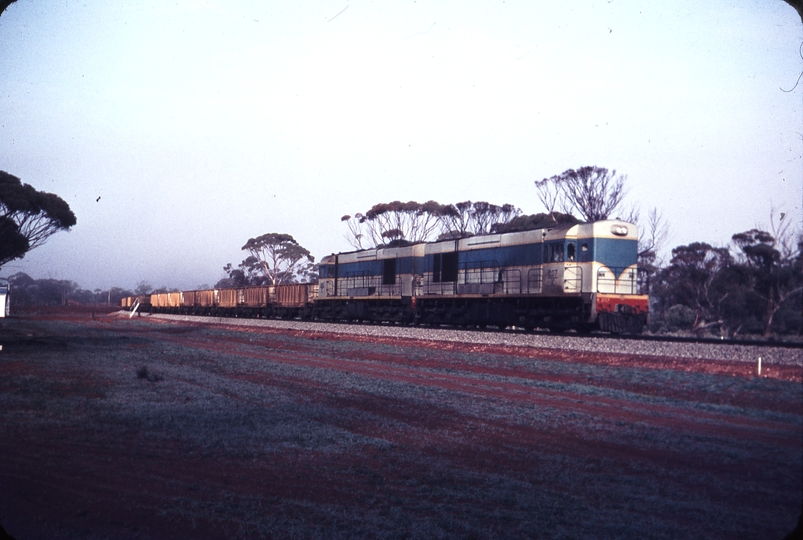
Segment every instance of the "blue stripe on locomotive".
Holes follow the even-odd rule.
[[[355,275],[362,276],[379,276],[383,275],[384,259],[382,259],[339,264],[338,277],[342,278]],[[411,274],[415,270],[420,274],[420,264],[416,264],[415,257],[401,257],[395,259],[396,263],[396,274]],[[335,265],[332,264],[319,266],[319,278],[335,278]]]
[[[597,261],[620,274],[624,269],[636,263],[638,254],[637,241],[611,238],[581,238],[576,240],[507,246],[465,251],[460,251],[458,255],[458,268],[477,268],[491,264],[502,267],[519,266],[533,266],[542,264],[544,245],[576,243],[577,263]],[[430,254],[425,257],[403,257],[396,259],[396,270],[398,274],[413,274],[420,275],[424,272],[433,272],[435,255]],[[380,276],[383,272],[383,260],[372,260],[340,264],[339,277],[350,275]],[[335,264],[319,266],[319,277],[324,278],[335,278]],[[585,252],[581,248],[583,244],[587,244],[588,248]]]
[[[612,269],[616,268],[620,272],[637,262],[637,241],[609,238],[589,238],[573,240],[497,247],[458,252],[458,262],[459,268],[478,268],[493,265],[501,267],[524,266],[533,266],[542,264],[544,249],[551,245],[563,245],[565,257],[569,254],[565,252],[568,243],[575,243],[575,252],[579,263],[596,261]],[[424,271],[432,272],[434,268],[434,254],[425,256]],[[580,248],[583,244],[587,244],[588,248],[585,252]]]
[[[464,251],[458,251],[458,267],[462,269],[467,268],[477,268],[493,266],[505,267],[518,266],[531,266],[540,265],[542,261],[542,243],[532,244],[514,245]],[[435,254],[430,254],[425,257],[424,272],[433,272]]]
[[[542,258],[542,244],[529,244],[499,247],[466,251],[462,251],[458,256],[458,263],[461,268],[477,268],[488,262],[492,262],[499,266],[507,267],[512,266],[531,266],[541,264]]]

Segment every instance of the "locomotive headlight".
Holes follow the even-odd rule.
[[[628,228],[625,226],[619,225],[615,225],[611,227],[611,231],[614,235],[621,236],[626,236],[628,233]]]

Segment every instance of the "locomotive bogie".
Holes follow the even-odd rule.
[[[334,298],[323,301],[316,302],[314,306],[314,317],[322,320],[359,321],[401,323],[414,323],[415,310],[412,308],[411,297],[374,297],[356,298]]]

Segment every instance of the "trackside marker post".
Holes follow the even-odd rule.
[[[139,301],[137,300],[135,303],[133,308],[130,314],[129,318],[132,318],[136,311],[140,305]],[[760,367],[759,370],[760,372]]]
[[[759,356],[758,359],[757,373],[759,377],[761,374],[761,356]]]

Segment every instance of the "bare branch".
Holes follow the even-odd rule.
[[[562,212],[569,214],[575,212],[579,213],[582,218],[589,222],[607,219],[621,204],[626,193],[625,184],[626,176],[621,175],[617,176],[615,170],[611,171],[601,167],[587,166],[576,170],[571,169],[552,177],[535,182],[539,198],[551,215],[554,211],[556,205],[560,205]]]

